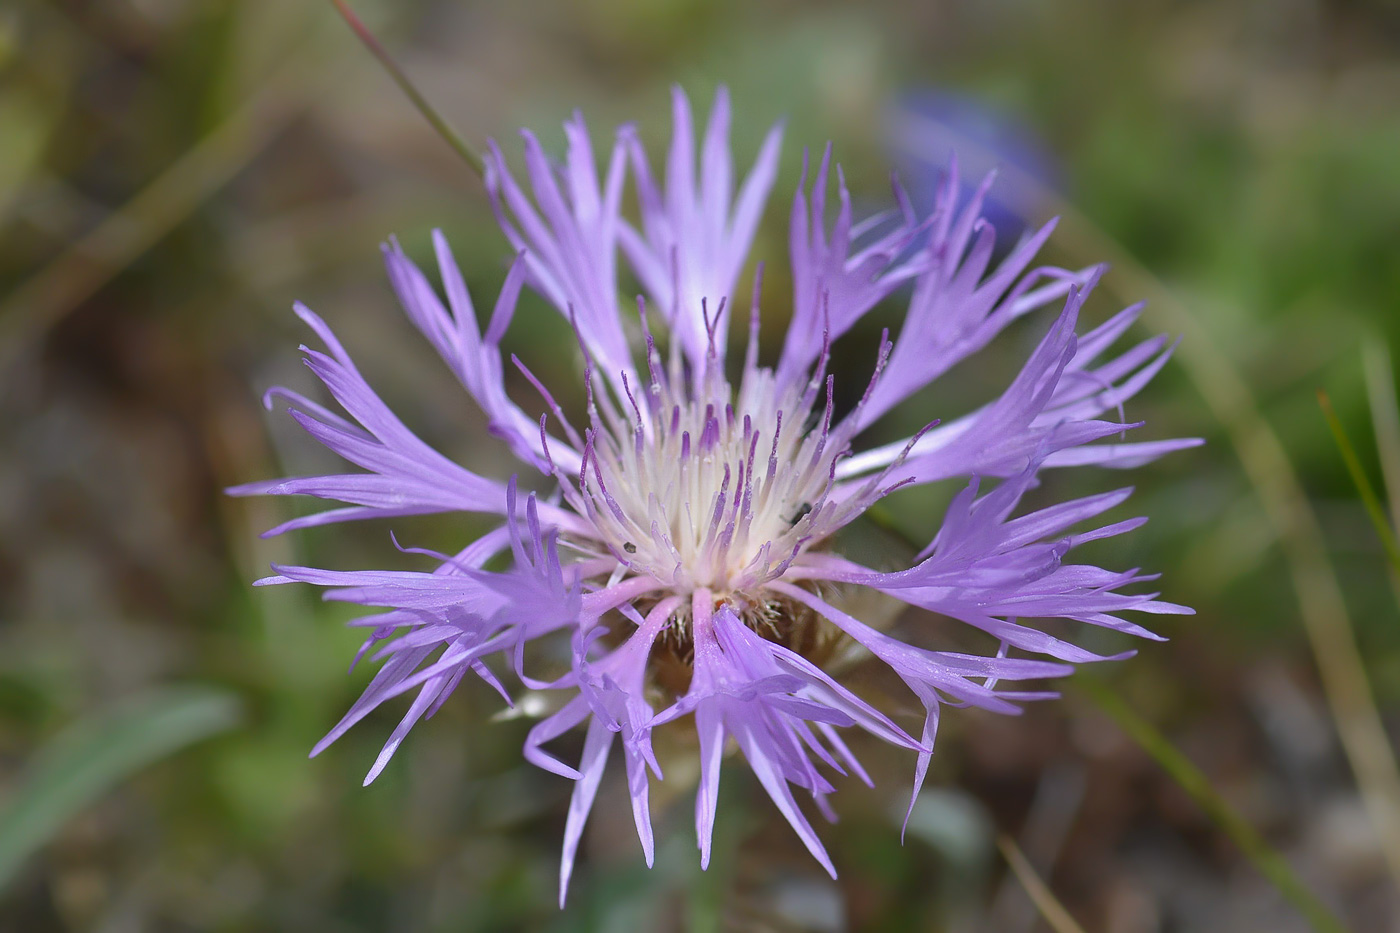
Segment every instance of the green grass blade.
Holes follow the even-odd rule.
[[[1383,339],[1375,338],[1363,343],[1362,350],[1364,378],[1382,479],[1380,491],[1389,507],[1390,528],[1400,528],[1400,406],[1397,402],[1394,373],[1389,352]],[[1400,569],[1392,567],[1388,576],[1393,595],[1400,604]]]
[[[1363,369],[1373,428],[1382,475],[1382,492],[1389,507],[1391,529],[1400,528],[1400,407],[1397,403],[1394,373],[1389,352],[1382,340],[1376,339],[1363,344]],[[1400,580],[1400,576],[1393,576],[1393,580]]]
[[[1312,893],[1283,857],[1268,844],[1215,790],[1206,776],[1159,731],[1150,723],[1133,712],[1113,690],[1101,682],[1082,676],[1072,680],[1072,686],[1108,716],[1163,768],[1183,790],[1187,792],[1218,827],[1228,835],[1266,878],[1296,907],[1318,933],[1345,933],[1346,928],[1334,913]]]
[[[1384,507],[1367,477],[1357,454],[1326,393],[1319,389],[1318,400],[1348,472],[1379,538],[1393,569],[1400,574],[1400,551]]]
[[[23,781],[0,815],[0,891],[6,887],[26,859],[50,840],[75,814],[131,775],[200,740],[231,728],[242,718],[238,697],[224,690],[193,686],[165,688],[134,697],[80,720],[52,740],[34,758]]]

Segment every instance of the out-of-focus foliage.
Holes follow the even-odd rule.
[[[842,878],[826,880],[740,768],[726,773],[714,868],[698,872],[684,766],[655,791],[658,868],[644,870],[616,775],[606,778],[567,911],[553,897],[568,783],[524,764],[518,752],[530,718],[503,716],[491,691],[466,684],[368,790],[359,784],[395,714],[375,715],[317,760],[304,757],[364,684],[344,611],[297,589],[249,590],[273,559],[358,568],[397,558],[380,524],[260,541],[285,504],[223,498],[225,484],[313,469],[325,454],[257,401],[267,384],[312,385],[297,359],[296,297],[325,315],[393,406],[434,444],[486,473],[508,472],[475,410],[396,312],[375,248],[391,232],[423,258],[432,226],[447,231],[475,295],[492,296],[510,254],[477,181],[410,107],[325,3],[271,0],[15,0],[0,9],[0,791],[14,792],[35,752],[66,726],[157,684],[200,683],[234,691],[246,706],[244,725],[146,770],[76,817],[16,877],[0,901],[0,930],[268,930],[1035,930],[1035,912],[996,854],[996,833],[1009,832],[1086,930],[1300,930],[1302,921],[1143,752],[1082,701],[1040,705],[1018,719],[951,712],[904,846],[898,832],[913,761],[891,749],[861,746],[878,788],[841,781],[840,823],[824,830]],[[1400,727],[1400,628],[1385,563],[1314,401],[1325,386],[1368,465],[1374,462],[1359,362],[1364,342],[1400,340],[1400,15],[1381,3],[941,2],[798,3],[679,0],[519,0],[511,3],[363,2],[355,6],[470,141],[496,136],[510,153],[522,124],[557,145],[560,122],[578,106],[602,144],[614,123],[635,119],[647,140],[665,140],[670,82],[702,101],[723,80],[735,97],[737,149],[751,155],[770,121],[787,119],[783,171],[756,252],[769,258],[765,336],[782,333],[786,206],[806,147],[833,140],[858,198],[883,207],[894,112],[941,94],[1036,145],[1037,156],[1007,147],[1175,292],[1244,375],[1319,510],[1383,718]],[[1128,410],[1157,437],[1200,433],[1209,446],[1141,471],[1132,507],[1154,518],[1111,559],[1161,570],[1167,595],[1200,611],[1108,674],[1357,931],[1400,922],[1400,902],[1334,733],[1275,534],[1220,428],[1182,370],[1171,366]],[[539,301],[524,302],[513,345],[536,371],[574,367],[572,337]],[[930,417],[966,410],[1004,380],[1004,372],[956,372],[927,396]],[[482,530],[470,517],[393,522],[400,539],[445,550]],[[896,522],[917,536],[937,521],[939,502],[911,495]],[[979,128],[944,111],[947,136],[978,167]],[[1051,241],[1049,260],[1079,266],[1102,259],[1071,235]],[[1096,320],[1136,298],[1110,273],[1091,311]],[[1015,367],[1034,326],[983,354]],[[1110,489],[1118,475],[1063,478],[1064,489]],[[876,333],[848,341],[864,374]]]

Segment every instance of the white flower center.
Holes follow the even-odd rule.
[[[713,380],[703,398],[675,399],[664,386],[653,382],[644,394],[629,390],[626,415],[604,399],[602,417],[595,417],[581,476],[586,509],[614,556],[633,573],[649,575],[684,593],[704,586],[720,594],[742,592],[782,574],[797,555],[840,525],[837,514],[848,511],[829,500],[834,462],[843,447],[830,436],[825,416],[813,425],[815,387],[787,391],[778,399],[771,370],[748,370],[737,399],[727,383]]]

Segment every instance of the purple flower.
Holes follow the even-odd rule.
[[[668,723],[693,722],[701,766],[695,813],[703,864],[708,862],[722,757],[732,742],[812,854],[834,875],[834,867],[793,793],[804,789],[827,815],[832,772],[869,780],[841,733],[854,728],[916,752],[914,795],[925,777],[943,704],[1017,713],[1016,702],[1054,695],[1013,684],[1069,673],[1070,664],[1103,659],[1030,624],[1056,617],[1155,638],[1123,613],[1189,613],[1150,594],[1123,592],[1152,577],[1065,562],[1076,544],[1129,531],[1142,520],[1095,523],[1130,492],[1126,489],[1013,515],[1042,470],[1075,464],[1130,468],[1197,440],[1123,442],[1122,406],[1165,364],[1172,347],[1153,337],[1114,357],[1107,352],[1138,316],[1133,307],[1077,338],[1078,311],[1101,271],[1030,266],[1053,223],[1029,235],[993,267],[994,229],[980,217],[988,182],[961,205],[955,165],[929,217],[919,217],[896,184],[896,211],[857,223],[838,168],[835,222],[827,226],[830,148],[792,202],[790,252],[795,307],[777,364],[757,365],[761,275],[752,283],[747,350],[735,381],[725,358],[739,277],[775,175],[780,133],[775,128],[736,194],[728,142],[729,98],[720,91],[696,154],[688,101],[676,90],[674,140],[659,183],[633,131],[620,129],[601,181],[581,116],[568,123],[565,161],[555,164],[526,132],[526,186],[517,182],[493,144],[485,180],[516,258],[484,330],[442,235],[434,235],[443,296],[394,243],[383,250],[389,277],[407,313],[487,415],[491,430],[528,467],[523,509],[515,484],[477,475],[428,447],[385,406],[320,317],[296,309],[327,349],[302,351],[347,418],[287,389],[273,389],[308,432],[360,471],[247,484],[233,494],[302,494],[346,503],[267,532],[362,518],[458,511],[498,514],[502,524],[454,556],[431,554],[432,571],[338,571],[283,566],[261,583],[305,582],[328,588],[325,597],[388,610],[351,623],[372,629],[363,651],[384,662],[360,699],[315,752],[389,698],[417,691],[366,780],[379,774],[412,725],[437,710],[469,670],[509,697],[497,671],[561,699],[525,740],[526,759],[575,782],[565,833],[560,902],[610,751],[619,744],[645,859],[652,860],[648,783],[663,776],[650,736]],[[883,447],[860,445],[861,434],[890,410],[989,342],[1013,320],[1055,303],[1061,309],[1011,385],[987,405]],[[544,383],[511,357],[539,393],[545,414],[536,420],[505,393],[500,345],[525,284],[554,304],[584,350],[588,423],[571,425]],[[942,481],[963,485],[914,567],[884,574],[835,549],[832,535],[898,487]],[[860,586],[987,633],[989,656],[937,651],[932,637],[903,641],[846,613],[839,595]],[[838,418],[828,366],[830,343],[903,285],[910,295],[899,335],[880,339],[860,402]],[[858,648],[896,672],[926,711],[916,736],[861,699],[821,668],[839,647]],[[546,636],[569,648],[569,672],[546,683],[524,673],[525,645]],[[578,764],[560,762],[544,746],[577,726],[586,730]],[[635,305],[619,300],[618,254],[647,292]],[[619,208],[629,169],[635,184],[640,221],[628,221]],[[482,569],[508,550],[510,570]]]

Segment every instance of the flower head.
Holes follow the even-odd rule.
[[[306,582],[327,588],[326,597],[387,610],[351,623],[372,629],[364,649],[383,663],[362,696],[316,751],[392,696],[417,691],[366,780],[376,777],[415,722],[435,711],[469,671],[510,697],[488,660],[498,656],[526,687],[562,696],[556,710],[532,727],[523,750],[528,761],[576,782],[565,832],[560,902],[608,756],[620,744],[639,837],[649,865],[654,851],[647,790],[664,773],[651,744],[655,729],[691,722],[701,762],[695,813],[703,863],[708,861],[722,757],[730,740],[817,860],[834,875],[835,868],[793,794],[804,789],[827,814],[832,773],[868,778],[841,732],[855,728],[916,753],[914,796],[926,775],[941,707],[952,703],[1014,714],[1020,702],[1054,695],[1013,684],[1066,674],[1071,664],[1103,658],[1028,623],[1056,617],[1155,638],[1122,614],[1190,611],[1127,588],[1152,577],[1065,562],[1078,543],[1130,531],[1140,519],[1094,526],[1128,489],[1014,514],[1042,470],[1066,466],[1134,467],[1196,440],[1125,442],[1114,437],[1138,425],[1107,419],[1150,380],[1172,352],[1163,338],[1151,338],[1114,357],[1107,352],[1138,316],[1132,307],[1077,338],[1078,312],[1101,271],[1030,266],[1054,223],[1029,234],[994,265],[995,232],[979,215],[990,178],[962,205],[955,164],[929,217],[918,216],[896,183],[896,210],[857,223],[838,168],[835,222],[827,226],[830,147],[792,201],[790,247],[794,308],[776,366],[758,365],[761,265],[748,294],[748,345],[740,366],[727,364],[728,331],[741,301],[737,283],[776,170],[781,131],[773,129],[736,194],[728,141],[729,99],[720,91],[696,153],[689,102],[676,91],[673,141],[660,182],[631,128],[620,130],[601,179],[581,117],[568,123],[565,161],[555,164],[525,132],[526,186],[519,184],[493,144],[485,180],[516,257],[484,330],[444,238],[434,235],[443,296],[393,242],[383,250],[389,277],[404,309],[487,415],[491,431],[520,459],[537,494],[475,473],[432,450],[385,406],[320,317],[297,308],[327,350],[304,349],[306,360],[348,418],[287,389],[273,389],[308,432],[361,471],[247,484],[233,494],[303,494],[346,504],[287,522],[268,533],[361,518],[462,511],[500,515],[501,525],[452,556],[420,552],[436,563],[431,571],[337,571],[285,566],[261,583]],[[1004,393],[979,409],[885,446],[863,446],[862,434],[879,419],[1027,313],[1058,306],[1047,332]],[[545,382],[511,357],[542,397],[545,414],[536,421],[505,393],[501,345],[523,286],[543,294],[575,333],[584,358],[587,423],[571,424]],[[943,481],[964,484],[912,568],[882,573],[834,547],[833,535],[897,488]],[[989,634],[989,656],[940,651],[933,638],[900,639],[847,613],[833,594],[862,586]],[[903,285],[910,295],[898,335],[879,341],[858,404],[838,414],[830,345]],[[855,645],[899,676],[926,712],[913,734],[823,671],[837,644]],[[570,646],[570,670],[548,682],[525,673],[526,643],[553,635]],[[578,764],[563,763],[544,747],[576,726],[587,730]],[[619,299],[618,256],[646,290],[634,305]],[[619,207],[630,170],[640,217],[629,222]],[[509,551],[509,570],[482,569]]]

